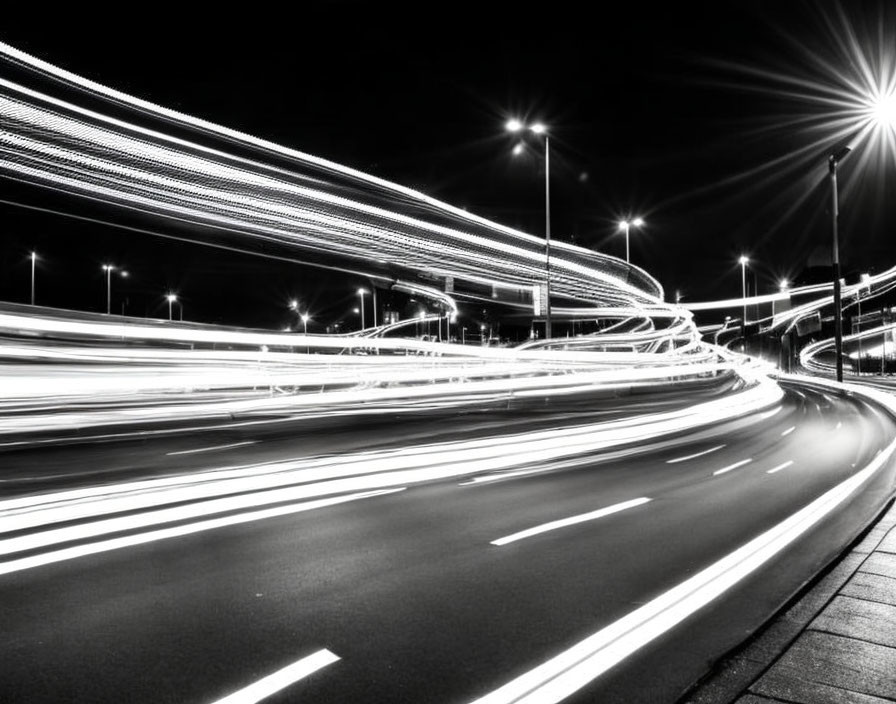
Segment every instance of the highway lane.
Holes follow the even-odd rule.
[[[512,468],[414,485],[399,492],[97,554],[0,576],[1,651],[5,662],[0,699],[14,701],[141,701],[212,702],[324,648],[338,658],[268,701],[474,701],[649,602],[784,519],[866,465],[893,438],[893,422],[871,406],[812,390],[788,393],[780,407],[700,431],[676,434],[620,458],[614,450],[527,467],[525,475]],[[740,641],[825,563],[875,510],[874,500],[892,489],[892,474],[880,473],[861,493],[843,504],[821,530],[802,537],[762,569],[601,675],[568,701],[671,702],[723,652]],[[582,520],[502,545],[492,541],[571,516]],[[586,520],[580,517],[639,498],[650,500]],[[254,451],[255,445],[224,448],[224,454]],[[207,454],[184,456],[210,467]]]
[[[424,442],[457,440],[611,420],[684,407],[729,392],[737,381],[733,378],[726,381],[708,380],[704,388],[694,384],[685,395],[673,387],[661,387],[648,393],[613,390],[596,397],[593,393],[505,399],[469,407],[416,408],[404,413],[394,409],[383,410],[359,409],[353,414],[340,412],[328,417],[307,418],[300,415],[279,417],[257,416],[213,426],[201,423],[191,429],[182,425],[176,429],[146,427],[123,433],[86,432],[82,437],[44,438],[0,444],[0,486],[6,496],[186,472],[216,466],[256,463],[373,449],[400,448]]]

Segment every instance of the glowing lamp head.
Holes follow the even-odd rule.
[[[743,266],[747,265],[749,262],[749,258],[745,256],[741,255],[739,259],[739,263]]]
[[[30,255],[30,259],[33,261],[36,261],[37,257],[36,252],[32,251]]]
[[[511,119],[507,121],[505,126],[508,131],[513,132],[517,132],[523,129],[524,125],[520,120],[516,119]]]
[[[176,302],[177,300],[177,295],[175,294],[167,294],[166,298],[168,302]]]
[[[620,229],[626,229],[630,226],[630,222],[626,220],[622,220],[618,222],[619,228]]]
[[[289,304],[290,309],[296,310],[298,306],[298,302],[296,299],[292,299]]]
[[[310,318],[309,315],[305,314],[301,314],[301,319],[303,323],[307,323]]]
[[[359,288],[357,292],[359,296],[363,296],[362,297],[367,293],[367,290],[362,288]]]
[[[546,125],[541,123],[537,123],[532,125],[530,129],[536,134],[542,134],[546,133],[547,129]]]
[[[779,283],[779,288],[781,292],[786,291],[789,287],[789,281],[785,278],[786,279],[781,279]]]
[[[879,96],[872,104],[870,112],[872,119],[876,126],[896,130],[896,91],[892,91],[888,94]]]
[[[523,153],[524,149],[524,145],[522,143],[518,143],[513,147],[512,152],[513,156],[517,156]]]
[[[641,218],[635,218],[632,224],[636,227],[642,227],[644,223],[643,219]]]

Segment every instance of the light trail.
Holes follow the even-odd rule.
[[[537,526],[491,541],[491,545],[501,546],[550,531],[600,518],[650,502],[651,498],[641,497],[587,513],[553,521]]]
[[[0,563],[0,575],[7,574],[110,551],[188,535],[204,531],[215,529],[307,511],[351,501],[393,493],[403,489],[391,489],[365,492],[323,499],[223,517],[121,537],[70,547],[19,558]]]
[[[209,452],[256,444],[258,441],[251,440],[209,447],[167,452],[165,456],[171,456]]]

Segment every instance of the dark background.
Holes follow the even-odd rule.
[[[826,157],[838,137],[823,125],[829,106],[817,100],[820,85],[840,90],[856,71],[846,39],[853,33],[859,48],[892,64],[896,34],[892,12],[883,2],[746,0],[730,2],[624,3],[554,3],[541,7],[509,3],[387,3],[332,2],[234,7],[203,15],[182,5],[124,5],[113,15],[39,9],[11,11],[0,25],[0,41],[130,94],[397,182],[490,219],[539,235],[544,234],[543,161],[536,142],[523,158],[510,156],[514,141],[503,127],[511,115],[546,122],[551,128],[552,237],[624,258],[624,238],[616,226],[622,216],[641,215],[647,226],[631,231],[632,259],[686,302],[740,296],[740,253],[751,256],[751,288],[771,293],[780,277],[806,282],[829,275],[831,229]],[[320,324],[349,316],[360,281],[332,272],[204,247],[1,204],[0,299],[26,301],[29,295],[29,250],[39,250],[38,303],[104,311],[106,286],[100,264],[111,260],[132,272],[127,281],[113,281],[113,311],[167,317],[166,290],[179,292],[187,319],[268,327],[289,324],[288,299],[297,295]],[[853,155],[841,166],[841,256],[847,277],[895,265],[892,153],[879,164],[863,164]],[[798,88],[759,72],[776,73],[816,83]],[[17,185],[0,183],[7,201],[25,201]]]

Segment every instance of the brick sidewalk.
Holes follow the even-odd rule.
[[[680,704],[874,704],[893,704],[896,700],[896,505],[892,505],[859,543],[840,560],[833,569],[795,603],[766,626],[761,633],[741,650],[721,663],[711,675],[680,700]]]

